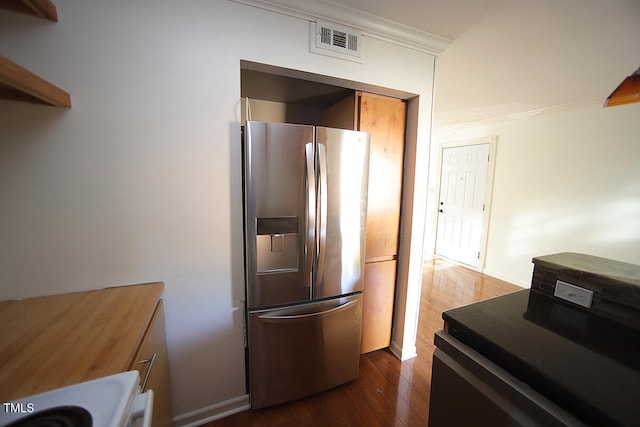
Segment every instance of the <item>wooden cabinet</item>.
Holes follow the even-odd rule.
[[[366,242],[365,275],[361,351],[363,353],[390,346],[392,324],[401,213],[406,117],[406,103],[399,99],[356,91],[352,96],[344,99],[326,110],[323,115],[322,125],[364,131],[371,134]]]
[[[5,402],[74,384],[130,370],[137,369],[143,382],[149,372],[146,388],[154,391],[153,426],[167,426],[172,424],[172,410],[163,308],[161,297],[164,286],[160,281],[154,283],[108,288],[100,290],[11,301],[0,302],[0,400]]]
[[[357,130],[369,132],[371,136],[369,184],[367,225],[366,262],[386,261],[397,258],[399,235],[404,152],[406,104],[402,100],[363,93],[359,97],[359,122]]]
[[[151,322],[148,327],[133,364],[130,369],[139,371],[142,383],[141,384],[142,391],[145,392],[150,389],[154,391],[154,403],[152,421],[152,426],[157,427],[171,426],[173,421],[172,405],[169,374],[168,358],[166,340],[163,301],[159,300]]]

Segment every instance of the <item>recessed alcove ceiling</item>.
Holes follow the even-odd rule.
[[[327,84],[264,72],[241,69],[241,96],[250,98],[290,104],[301,104],[319,107],[327,107],[348,96],[352,91],[348,89]]]
[[[326,108],[345,98],[356,90],[360,90],[395,97],[401,99],[408,99],[413,98],[415,94],[372,85],[354,81],[334,78],[328,76],[294,70],[246,61],[241,61],[241,97],[290,104],[299,104],[314,107]]]

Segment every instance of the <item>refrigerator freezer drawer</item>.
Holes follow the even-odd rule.
[[[362,309],[362,294],[358,294],[347,297],[337,298],[325,301],[298,305],[285,308],[253,312],[249,313],[249,353],[251,405],[253,409],[269,406],[307,396],[333,387],[357,378],[359,370],[360,332]]]

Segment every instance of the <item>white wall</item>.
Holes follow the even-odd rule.
[[[174,407],[177,416],[245,394],[242,316],[243,273],[240,135],[240,59],[266,63],[411,92],[421,96],[418,130],[418,170],[427,170],[433,66],[433,56],[374,38],[365,38],[365,63],[359,64],[308,53],[308,22],[226,1],[195,1],[113,2],[56,0],[61,22],[54,23],[0,9],[0,52],[16,62],[40,74],[71,93],[73,105],[71,110],[0,100],[0,300],[91,289],[156,280],[165,281],[167,328]],[[426,174],[417,176],[416,193],[426,193]],[[425,213],[417,202],[415,216]]]
[[[498,144],[485,272],[526,287],[530,286],[533,265],[530,260],[536,256],[566,251],[590,254],[640,265],[640,144],[638,138],[640,134],[640,103],[608,108],[592,104],[571,110],[547,112],[532,117],[470,127],[438,129],[434,134],[433,151],[440,143],[494,135],[498,136]],[[431,206],[431,220],[435,211]]]

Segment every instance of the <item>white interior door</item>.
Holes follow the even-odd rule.
[[[443,148],[440,185],[439,208],[436,241],[436,254],[440,255],[477,268],[480,255],[480,249],[482,241],[483,224],[489,162],[490,144],[481,144]]]

